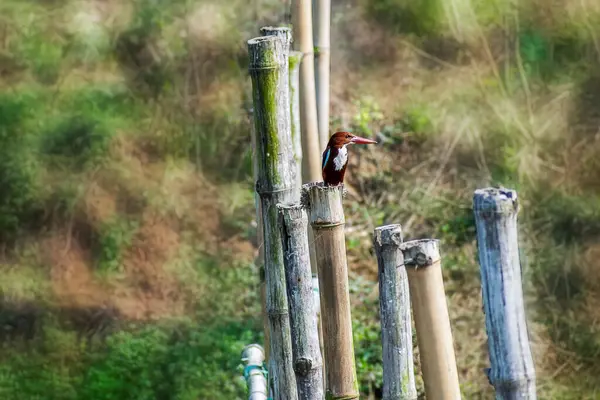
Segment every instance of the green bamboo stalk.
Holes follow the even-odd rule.
[[[298,201],[299,195],[295,185],[296,173],[293,161],[293,148],[291,139],[288,60],[289,40],[279,35],[254,38],[248,41],[249,63],[249,70],[252,81],[258,164],[258,179],[256,185],[256,190],[261,199],[264,241],[265,276],[266,284],[266,305],[269,321],[270,343],[270,354],[269,376],[272,380],[273,396],[274,400],[297,399],[297,391],[292,362],[292,354],[288,306],[280,231],[278,227],[278,215],[276,204]]]

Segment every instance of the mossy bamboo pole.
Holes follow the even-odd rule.
[[[242,361],[244,364],[244,375],[249,393],[248,400],[268,400],[267,385],[267,380],[265,376],[263,368],[264,356],[263,348],[257,344],[252,344],[245,347],[242,352]]]
[[[324,148],[320,148],[316,99],[312,21],[312,0],[293,0],[294,39],[295,49],[303,53],[303,57],[300,68],[300,101],[303,159],[303,182],[321,181],[321,154]]]
[[[254,196],[256,212],[258,254],[254,261],[260,272],[260,287],[261,309],[263,320],[264,339],[265,357],[268,363],[269,336],[268,319],[266,309],[266,285],[264,271],[264,246],[263,233],[262,214],[260,200],[260,196],[255,191]],[[254,182],[258,181],[258,162],[256,146],[256,131],[253,123],[251,125],[251,135],[253,166],[253,174]],[[250,118],[254,119],[253,114],[253,109],[250,113]]]
[[[461,398],[452,334],[444,288],[441,265],[441,260],[437,240],[425,239],[401,243],[400,248],[403,254],[409,282],[409,288],[419,350],[426,396],[428,399],[445,400],[456,400]]]
[[[517,216],[519,209],[516,192],[509,189],[497,188],[476,189],[473,199],[482,287],[482,295],[485,314],[489,353],[491,368],[488,374],[489,381],[494,386],[497,400],[509,400],[516,399],[531,400],[536,399],[536,379],[534,365],[529,343],[523,297],[517,228]]]
[[[267,315],[269,319],[270,347],[269,376],[272,380],[273,396],[274,400],[297,399],[297,392],[292,363],[290,328],[280,232],[278,226],[278,215],[276,204],[298,201],[299,197],[295,185],[295,172],[290,127],[289,76],[288,61],[289,41],[277,35],[254,38],[248,41],[249,63],[249,70],[252,81],[256,131],[258,166],[258,178],[255,191],[260,195],[263,223]]]
[[[410,299],[408,279],[403,255],[399,247],[403,240],[401,226],[396,224],[377,227],[374,231],[373,241],[378,264],[380,310],[382,338],[383,362],[383,400],[417,400],[417,395],[414,373],[412,331]]]
[[[296,183],[298,191],[301,191],[302,179],[302,161],[303,157],[302,148],[302,141],[300,103],[300,92],[299,88],[300,78],[300,67],[303,57],[303,53],[299,51],[289,51],[288,61],[289,65],[290,112],[290,116],[292,140],[294,151],[294,159],[296,163]],[[292,41],[291,29],[284,27],[272,27],[270,26],[261,28],[261,33],[266,36],[280,36],[282,39]],[[308,230],[310,260],[312,271],[316,273],[316,262],[314,246],[314,239],[312,229]]]
[[[353,345],[350,302],[344,229],[345,219],[342,204],[342,196],[343,186],[327,186],[321,181],[303,185],[303,202],[308,209],[310,222],[315,234],[315,247],[317,259],[323,329],[326,376],[326,399],[355,399],[359,397]]]
[[[303,400],[323,400],[323,390],[322,359],[320,349],[312,282],[307,233],[308,222],[306,212],[299,203],[292,205],[278,205],[280,212],[280,224],[285,266],[287,291],[290,314],[293,360],[298,392],[298,399]]]
[[[329,121],[330,99],[330,28],[331,0],[316,0],[316,16],[317,22],[316,26],[315,43],[316,78],[316,89],[319,137],[321,148],[325,148],[329,139]]]

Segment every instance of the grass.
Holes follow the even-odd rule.
[[[276,24],[285,13],[278,1],[267,1],[256,12],[239,1],[224,5],[209,0],[105,2],[98,8],[67,0],[50,2],[6,1],[0,5],[0,237],[3,304],[0,316],[11,325],[14,317],[26,315],[42,328],[30,342],[24,340],[0,359],[0,392],[5,399],[243,398],[246,394],[238,363],[243,345],[262,341],[257,266],[253,265],[255,230],[249,133],[251,100],[244,40],[257,35],[259,26]],[[443,1],[362,0],[356,8],[334,7],[332,66],[332,129],[343,128],[380,141],[382,145],[352,151],[347,181],[353,190],[346,202],[348,259],[351,272],[355,350],[361,391],[365,398],[380,398],[382,373],[375,262],[369,233],[379,224],[402,223],[406,238],[441,238],[444,274],[464,397],[476,399],[491,395],[481,369],[488,367],[471,204],[472,191],[478,187],[501,184],[517,189],[523,204],[520,220],[525,285],[541,399],[592,399],[598,391],[595,360],[599,356],[597,263],[599,171],[597,140],[599,86],[597,72],[600,11],[593,2],[485,1]],[[90,329],[101,337],[103,327],[86,320],[78,329],[68,322],[73,309],[88,310],[105,302],[118,309],[122,328],[88,350],[77,344],[77,330]]]

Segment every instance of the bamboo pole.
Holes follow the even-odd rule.
[[[324,150],[329,139],[329,122],[330,100],[330,28],[331,0],[316,0],[316,13],[317,25],[315,37],[316,84],[317,105],[318,115],[318,125],[320,145]]]
[[[417,395],[414,373],[412,333],[410,299],[408,279],[403,256],[399,246],[403,241],[401,226],[397,224],[378,227],[374,230],[373,241],[378,263],[380,307],[383,357],[383,400],[417,400]]]
[[[263,368],[264,356],[263,348],[257,344],[250,344],[243,349],[242,354],[242,361],[245,365],[244,371],[244,375],[249,393],[248,400],[267,400],[267,380],[265,376]]]
[[[254,191],[254,199],[256,212],[257,232],[257,240],[258,248],[257,255],[254,261],[259,270],[261,307],[261,311],[263,320],[264,344],[265,354],[265,359],[268,363],[269,357],[268,358],[269,341],[268,318],[266,308],[266,285],[264,271],[264,256],[262,215],[260,201],[260,196]],[[258,179],[258,162],[256,144],[256,136],[255,125],[251,123],[251,140],[252,148],[253,170],[253,181],[256,183]],[[250,118],[254,119],[254,112],[252,108],[249,113]]]
[[[289,51],[289,77],[290,99],[290,110],[291,132],[294,151],[294,159],[296,163],[296,182],[298,193],[301,189],[302,181],[302,163],[303,157],[302,146],[300,102],[300,92],[299,88],[300,74],[300,67],[303,57],[303,53],[298,51]],[[286,40],[292,41],[291,29],[285,27],[264,27],[259,30],[264,36],[279,36]],[[312,271],[316,273],[316,260],[314,246],[314,238],[312,229],[308,229],[308,234],[310,259]],[[321,337],[321,327],[319,324],[319,333]]]
[[[483,303],[485,314],[489,353],[491,368],[488,376],[490,383],[494,386],[497,400],[521,399],[536,400],[536,381],[534,365],[529,343],[523,297],[517,228],[517,216],[519,209],[517,194],[514,190],[499,188],[476,189],[473,200],[482,286]]]
[[[301,190],[302,182],[302,162],[303,156],[302,149],[301,128],[300,109],[299,80],[300,65],[302,61],[303,53],[298,51],[290,51],[289,54],[290,94],[291,104],[291,131],[294,150],[294,155],[297,171],[297,186],[299,191]],[[311,262],[315,262],[311,257]]]
[[[292,205],[278,205],[280,213],[280,224],[285,266],[287,291],[290,313],[293,360],[298,392],[298,399],[303,400],[323,400],[323,394],[322,357],[321,357],[312,282],[307,233],[308,222],[306,212],[299,203]]]
[[[438,245],[438,240],[425,239],[407,242],[400,245],[408,275],[410,296],[412,305],[426,395],[427,399],[452,400],[461,399],[451,328],[444,288],[441,265],[441,260]]]
[[[279,36],[265,36],[248,40],[249,70],[252,81],[256,131],[258,166],[258,178],[255,191],[260,194],[263,224],[267,314],[269,319],[270,347],[269,376],[272,380],[273,396],[274,400],[285,399],[297,400],[297,392],[292,362],[290,328],[281,242],[276,204],[298,201],[298,194],[295,188],[295,170],[293,166],[293,150],[290,130],[288,57],[289,41]]]
[[[342,185],[333,187],[327,186],[321,181],[303,185],[303,201],[309,212],[310,222],[316,237],[315,246],[317,261],[321,304],[326,372],[326,399],[355,399],[359,397],[353,345],[346,251],[344,231],[345,219],[342,204]]]
[[[312,274],[312,280],[315,309],[315,318],[318,328],[320,351],[323,358],[324,352],[324,344],[322,322],[321,317],[320,294],[318,274],[314,272]],[[323,384],[326,385],[326,366],[323,362],[322,370],[323,380]],[[312,232],[312,228],[308,227],[309,233]],[[315,270],[314,269],[315,267],[311,265],[311,269]]]
[[[294,10],[293,8],[295,48],[303,53],[303,58],[300,69],[300,101],[303,159],[303,182],[321,181],[321,154],[325,147],[320,148],[316,99],[314,64],[314,56],[312,26],[312,7],[311,0],[294,0]]]

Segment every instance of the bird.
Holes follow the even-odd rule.
[[[347,131],[338,131],[331,136],[325,150],[322,155],[322,175],[324,183],[328,186],[336,186],[343,183],[348,160],[348,153],[347,146],[353,144],[376,144],[377,142],[373,140],[357,136]]]

